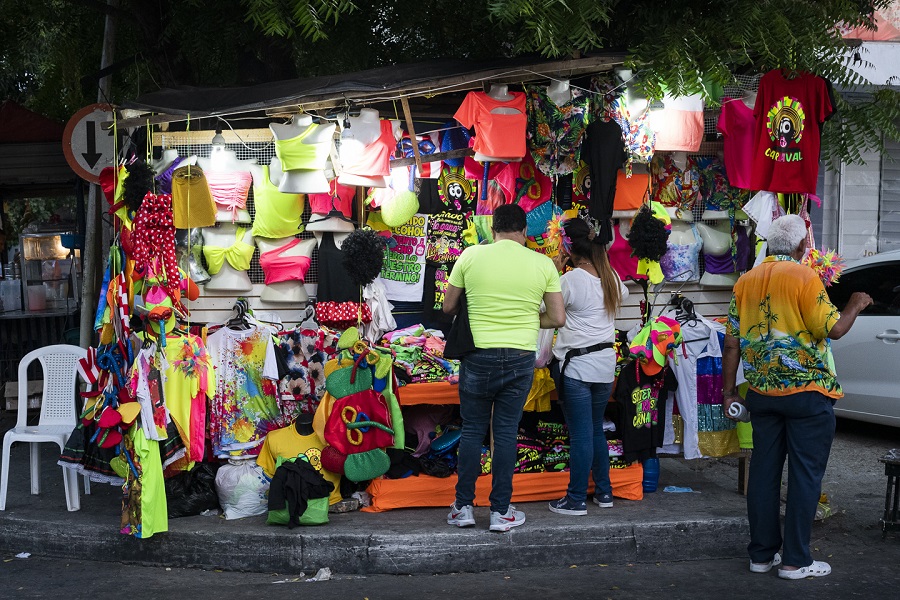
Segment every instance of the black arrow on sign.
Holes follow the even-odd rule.
[[[83,153],[82,154],[90,169],[93,169],[101,157],[103,155],[96,151],[96,122],[89,120],[85,122],[86,132],[87,152]]]

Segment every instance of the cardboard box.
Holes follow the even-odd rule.
[[[28,381],[27,388],[27,396],[28,400],[27,405],[27,409],[40,409],[43,390],[43,381],[37,381]],[[10,411],[14,411],[18,410],[18,381],[6,382],[4,391],[6,410]]]

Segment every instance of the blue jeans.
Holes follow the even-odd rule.
[[[834,401],[819,392],[803,392],[785,396],[767,396],[749,390],[746,399],[753,428],[753,450],[750,466],[747,501],[751,539],[748,550],[752,562],[769,562],[783,544],[783,565],[805,567],[813,563],[809,548],[812,525],[821,491],[821,483],[826,467],[835,430]],[[783,466],[788,457],[788,490],[783,539],[779,521],[780,491]]]
[[[592,472],[596,494],[613,493],[609,475],[609,451],[606,437],[603,430],[604,413],[612,390],[612,383],[596,383],[586,382],[563,375],[559,400],[567,423],[570,440],[570,479],[567,492],[569,498],[577,502],[586,501],[588,475]]]
[[[533,381],[535,352],[516,349],[500,348],[496,349],[479,349],[465,356],[461,361],[459,386],[460,410],[463,423],[458,453],[458,482],[456,488],[456,507],[474,504],[476,482],[481,473],[481,449],[490,424],[493,433],[491,510],[506,514],[512,494],[512,478],[516,460],[516,438],[523,408]]]

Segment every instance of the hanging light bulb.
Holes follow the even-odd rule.
[[[224,136],[222,135],[222,131],[221,127],[217,127],[216,132],[211,141],[211,146],[219,146],[224,148],[226,143]]]

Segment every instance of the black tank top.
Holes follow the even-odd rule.
[[[316,298],[318,302],[345,302],[350,301],[359,302],[361,298],[361,287],[353,284],[343,264],[343,252],[335,245],[333,232],[324,232],[318,250],[318,287]]]

